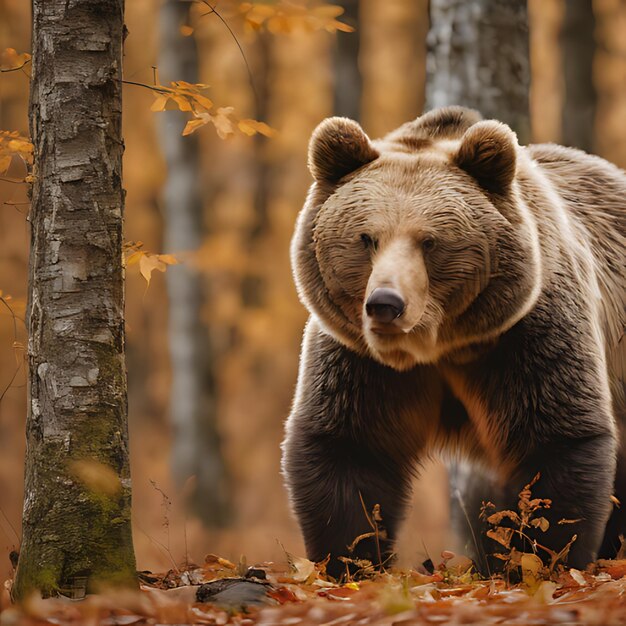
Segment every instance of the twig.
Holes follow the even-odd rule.
[[[0,512],[4,518],[14,534],[17,540],[18,544],[18,546],[21,545],[21,540],[15,528],[2,508],[0,508]]]
[[[217,2],[212,5],[206,0],[195,0],[207,6],[211,10],[201,15],[200,18],[214,13],[227,29],[235,42],[243,59],[247,72],[249,80],[255,99],[255,105],[257,112],[259,109],[259,97],[255,87],[253,75],[245,53],[238,39],[230,26],[218,11],[216,10]]]

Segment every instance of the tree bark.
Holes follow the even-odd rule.
[[[431,27],[428,38],[426,109],[456,104],[476,109],[486,118],[495,118],[506,123],[517,132],[521,144],[530,139],[529,108],[529,90],[530,78],[527,0],[430,0]]]
[[[34,589],[45,595],[63,594],[77,597],[107,585],[137,585],[130,519],[131,495],[127,425],[127,388],[125,362],[123,240],[123,215],[121,110],[123,21],[124,0],[33,0],[33,54],[30,113],[31,134],[34,145],[34,182],[32,191],[28,318],[29,393],[22,543],[13,591],[15,598],[23,598]]]
[[[181,487],[192,475],[196,479],[189,496],[192,509],[206,525],[223,526],[230,518],[230,500],[226,467],[222,455],[217,425],[217,403],[214,370],[214,353],[207,327],[202,321],[202,312],[205,305],[205,279],[190,263],[169,267],[166,277],[169,300],[169,341],[172,371],[170,414],[174,429],[172,461],[175,480]],[[165,218],[165,246],[168,251],[176,253],[196,250],[201,246],[204,233],[203,200],[199,185],[200,177],[200,161],[197,135],[181,136],[187,116],[179,111],[167,111],[161,116],[160,139],[167,165],[167,177],[164,190],[163,207]],[[181,36],[180,26],[189,23],[190,2],[168,0],[162,5],[160,17],[161,50],[159,68],[163,82],[182,80],[192,83],[198,83],[198,58],[195,38]]]
[[[593,81],[593,62],[596,48],[594,37],[595,23],[592,0],[566,0],[564,20],[560,36],[565,92],[562,113],[562,142],[566,145],[579,148],[589,152],[593,151],[594,126],[596,107],[596,92]]]
[[[497,119],[506,123],[517,133],[520,143],[527,143],[530,137],[529,93],[530,89],[530,70],[527,4],[526,0],[430,0],[431,26],[428,37],[426,109],[456,104],[477,109],[486,118]],[[479,511],[467,510],[462,495],[483,494],[485,499],[494,498],[498,487],[477,468],[463,462],[453,461],[448,466],[450,493],[450,519],[452,527],[460,535],[466,535],[467,525],[477,524]],[[480,502],[479,497],[469,499]]]

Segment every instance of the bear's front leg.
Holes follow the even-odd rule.
[[[308,558],[318,563],[330,555],[327,571],[336,577],[347,571],[347,565],[337,557],[368,560],[377,567],[388,565],[392,557],[397,530],[403,516],[410,487],[410,467],[390,457],[384,458],[356,441],[330,435],[311,435],[307,433],[299,433],[285,441],[284,468],[293,506],[303,534]],[[373,519],[372,510],[379,504],[382,523]]]
[[[583,568],[597,557],[611,508],[610,500],[615,478],[617,442],[606,368],[593,326],[585,326],[585,316],[589,317],[582,304],[572,303],[566,310],[550,300],[537,305],[533,311],[502,338],[496,347],[473,364],[448,368],[447,374],[471,411],[471,417],[483,435],[483,447],[490,462],[499,470],[507,492],[504,508],[517,509],[517,493],[539,473],[541,477],[532,488],[532,498],[551,499],[551,508],[537,513],[549,520],[549,529],[529,528],[523,530],[531,539],[558,554],[576,534],[567,560],[568,566]],[[538,547],[536,553],[550,563],[550,554]],[[530,550],[533,546],[526,542],[522,549]],[[499,546],[493,541],[493,552]],[[560,298],[570,297],[556,292]]]
[[[522,463],[517,486],[528,484],[537,473],[541,476],[532,489],[532,498],[547,498],[551,500],[550,509],[539,511],[536,517],[542,516],[548,519],[550,525],[546,532],[530,529],[527,533],[541,545],[559,553],[575,535],[575,539],[566,558],[567,566],[582,569],[597,558],[611,508],[610,498],[612,494],[616,463],[616,440],[612,431],[581,437],[562,437],[543,444]],[[550,562],[550,555],[540,548],[536,551],[546,562]]]
[[[321,331],[313,320],[307,327],[294,406],[286,427],[286,436],[283,446],[283,469],[292,504],[303,533],[308,557],[315,561],[322,561],[330,554],[331,558],[327,568],[331,575],[338,576],[346,571],[346,564],[337,558],[366,559],[379,567],[389,564],[398,527],[403,517],[409,495],[414,462],[426,436],[430,415],[441,396],[433,371],[418,369],[407,372],[398,372],[352,352]],[[379,504],[382,521],[373,520],[372,511]],[[414,419],[414,410],[422,405],[424,419]]]

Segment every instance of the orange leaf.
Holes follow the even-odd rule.
[[[9,154],[7,155],[1,155],[0,158],[0,174],[4,174],[8,169],[11,164],[12,160],[12,156]]]
[[[146,253],[140,250],[137,250],[127,257],[126,262],[126,266],[130,266],[135,264],[138,263],[142,256],[145,256]]]
[[[170,96],[167,94],[158,93],[154,93],[155,99],[151,107],[151,111],[156,112],[164,111]]]
[[[265,123],[251,119],[243,119],[238,122],[238,127],[240,131],[247,135],[251,136],[257,133],[270,137],[276,134],[275,130]]]
[[[207,124],[211,120],[205,119],[193,119],[188,121],[182,133],[183,137],[191,134],[201,127]]]
[[[166,264],[159,260],[158,255],[152,255],[144,254],[139,261],[140,272],[148,284],[149,286],[152,272],[156,270],[164,272],[166,268]]]
[[[179,261],[174,255],[170,254],[159,254],[157,256],[159,260],[167,265],[175,265],[179,263]]]
[[[178,108],[182,111],[192,111],[192,107],[189,101],[188,97],[174,94],[170,97],[178,104]]]
[[[234,107],[219,107],[217,113],[211,116],[211,120],[215,127],[218,135],[221,139],[225,139],[234,134],[234,125],[232,120],[230,117],[234,111]]]

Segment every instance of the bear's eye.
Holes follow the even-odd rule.
[[[362,243],[365,249],[370,250],[377,250],[377,241],[367,234],[361,234],[360,237]]]
[[[431,236],[427,236],[422,240],[421,245],[424,252],[429,252],[433,250],[436,246],[436,240]]]

